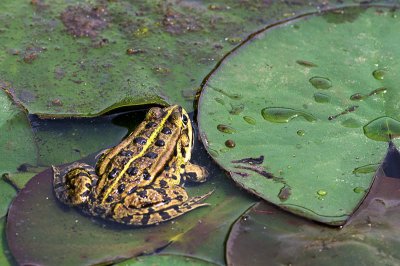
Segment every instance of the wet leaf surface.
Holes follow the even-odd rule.
[[[22,162],[27,163],[33,163],[36,159],[36,148],[33,139],[33,135],[26,115],[21,107],[14,104],[4,91],[0,91],[0,133],[0,177],[5,173],[12,171],[16,171]],[[9,184],[2,179],[0,179],[0,217],[4,217],[10,204],[16,193],[15,189]]]
[[[33,139],[33,135],[27,116],[21,107],[13,103],[10,98],[5,92],[0,90],[0,132],[1,130],[0,139],[0,148],[1,152],[0,169],[1,174],[8,171],[16,171],[19,166],[24,163],[33,164],[36,162],[37,154],[36,147]]]
[[[183,265],[191,265],[208,266],[217,265],[203,260],[188,257],[172,255],[153,255],[151,256],[143,256],[132,259],[116,264],[118,266],[137,266],[144,265],[142,266],[150,265],[155,266],[170,265],[174,265],[178,266]]]
[[[8,183],[2,179],[0,179],[0,192],[1,190],[0,199],[0,218],[5,216],[6,215],[10,204],[12,200],[15,196],[16,195],[16,191],[14,187],[13,187]]]
[[[396,70],[400,62],[397,56],[400,52],[397,46],[391,45],[400,41],[397,31],[400,21],[399,10],[380,7],[362,7],[343,8],[316,14],[312,13],[272,25],[255,35],[247,42],[228,56],[206,81],[199,102],[199,120],[200,134],[210,154],[232,177],[239,185],[270,202],[297,214],[322,222],[332,224],[343,224],[363,199],[372,182],[375,170],[384,157],[388,145],[382,141],[397,137],[399,116],[397,100],[400,92],[397,85],[400,78]],[[240,113],[231,111],[241,105]]]
[[[253,265],[264,264],[267,260],[270,265],[336,265],[341,264],[350,265],[354,264],[363,265],[396,265],[400,262],[399,241],[399,226],[400,218],[399,214],[400,202],[400,170],[399,166],[400,158],[399,152],[392,146],[389,150],[388,154],[377,174],[375,181],[365,200],[345,226],[338,228],[328,227],[287,213],[268,203],[258,203],[239,219],[233,227],[227,242],[227,265]]]
[[[53,195],[52,186],[52,174],[49,169],[29,181],[23,190],[17,196],[10,209],[7,222],[7,235],[10,248],[17,262],[21,264],[66,265],[88,265],[92,264],[117,261],[143,254],[148,254],[168,245],[176,245],[190,246],[192,239],[199,239],[195,244],[200,244],[191,246],[191,256],[197,256],[197,250],[209,261],[215,261],[219,264],[223,263],[223,245],[217,245],[209,249],[208,254],[204,254],[204,246],[200,243],[208,243],[215,239],[213,234],[224,228],[225,233],[228,232],[230,224],[254,202],[243,193],[238,193],[234,187],[221,172],[214,171],[211,180],[202,185],[188,188],[189,195],[199,195],[214,189],[213,195],[207,200],[212,206],[199,209],[172,221],[156,226],[142,228],[122,226],[85,216],[74,209],[59,204]]]
[[[91,116],[124,106],[158,103],[179,103],[188,109],[192,108],[192,100],[203,79],[223,56],[251,33],[269,21],[276,20],[303,10],[320,8],[322,2],[315,0],[306,2],[274,1],[173,1],[155,2],[151,0],[129,1],[80,1],[76,0],[32,1],[17,2],[10,0],[5,0],[0,2],[0,87],[13,93],[15,99],[23,104],[31,114],[39,114],[51,116]],[[323,1],[324,8],[330,5],[327,1]]]

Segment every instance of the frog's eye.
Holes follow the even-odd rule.
[[[188,119],[187,115],[183,114],[182,117],[182,121],[184,125],[187,125],[188,121]]]

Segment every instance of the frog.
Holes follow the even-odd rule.
[[[98,160],[94,167],[81,162],[74,163],[62,169],[57,167],[53,166],[53,188],[56,198],[64,204],[78,208],[85,214],[128,225],[141,226],[158,224],[173,219],[197,208],[210,205],[203,202],[213,191],[200,196],[189,197],[184,186],[187,181],[201,183],[206,181],[208,174],[207,170],[203,167],[190,162],[194,140],[192,124],[187,112],[180,105],[174,105],[167,107],[153,107],[147,113],[145,118],[128,136],[115,146],[105,150],[98,155]]]

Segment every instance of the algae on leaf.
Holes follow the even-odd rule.
[[[199,102],[199,120],[200,134],[209,152],[218,163],[229,172],[235,181],[249,191],[287,210],[318,221],[331,224],[343,224],[363,199],[373,180],[374,171],[359,171],[372,165],[380,165],[388,145],[383,142],[398,137],[400,132],[398,124],[399,119],[398,104],[400,97],[398,68],[400,64],[400,36],[397,32],[400,25],[399,10],[382,7],[358,6],[299,16],[266,28],[230,54],[210,76],[206,81]],[[242,105],[243,109],[239,115],[230,114],[229,105],[235,106]],[[225,147],[228,140],[235,143],[234,147]],[[291,192],[282,198],[282,190]],[[221,130],[221,125],[230,131]]]
[[[314,9],[321,4],[316,0],[294,5],[289,2],[275,1],[241,1],[231,0],[211,2],[207,1],[157,1],[151,0],[125,1],[81,0],[25,1],[1,0],[0,5],[0,88],[4,89],[3,82],[9,82],[15,99],[21,102],[31,114],[40,114],[46,116],[94,116],[119,107],[149,104],[180,104],[190,111],[194,96],[203,79],[223,56],[255,30],[268,21],[272,21],[305,9]]]

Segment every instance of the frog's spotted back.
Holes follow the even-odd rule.
[[[153,224],[172,219],[196,208],[208,205],[200,202],[212,193],[208,193],[199,197],[189,198],[183,186],[187,176],[191,176],[191,181],[204,182],[206,171],[201,167],[189,163],[193,141],[193,135],[192,126],[186,111],[182,107],[175,105],[161,109],[157,107],[150,109],[145,119],[129,136],[116,146],[103,152],[100,156],[95,169],[91,166],[84,164],[76,163],[68,167],[62,172],[54,166],[54,188],[57,198],[65,204],[76,206],[91,215],[98,216],[118,222],[127,224],[142,225]],[[186,165],[189,165],[190,172],[186,172]]]

